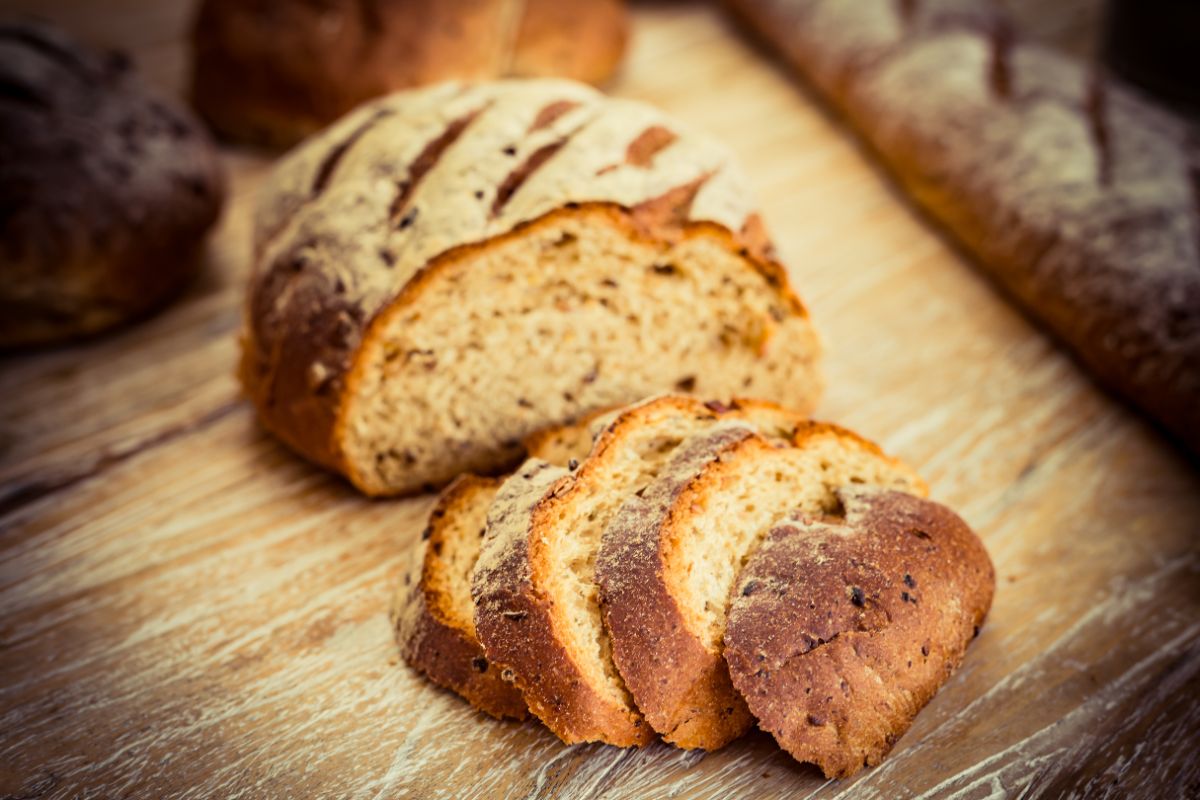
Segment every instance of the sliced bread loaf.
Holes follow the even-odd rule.
[[[458,693],[476,708],[496,717],[526,718],[527,708],[519,690],[489,663],[476,635],[470,581],[486,532],[487,513],[504,479],[462,475],[445,488],[431,510],[425,530],[410,555],[410,561],[392,599],[391,616],[402,656],[409,665],[427,675],[434,683]],[[531,455],[556,464],[573,464],[586,456],[592,442],[590,418],[573,425],[559,426],[527,441],[526,448]]]
[[[743,401],[728,405],[706,405],[689,398],[668,395],[626,409],[602,431],[588,457],[574,474],[533,458],[504,484],[489,515],[487,537],[472,582],[477,632],[489,660],[510,668],[532,711],[565,742],[601,741],[622,746],[646,744],[654,733],[642,719],[613,663],[594,584],[594,561],[605,526],[625,501],[648,485],[681,445],[688,451],[718,452],[724,441],[753,435],[753,425],[777,440],[790,437],[805,418],[768,403]]]
[[[405,493],[446,482],[463,471],[493,472],[519,460],[522,439],[535,430],[668,390],[721,398],[751,393],[807,412],[819,393],[817,338],[806,311],[789,286],[727,150],[643,104],[607,98],[582,84],[545,80],[438,86],[372,102],[308,141],[283,160],[265,186],[256,218],[256,274],[250,283],[241,377],[264,425],[301,453],[343,474],[371,496]]]
[[[924,494],[924,483],[910,468],[884,455],[876,446],[837,426],[809,422],[798,427],[787,444],[756,435],[729,440],[707,460],[683,453],[640,494],[627,497],[605,531],[595,570],[605,623],[612,640],[612,657],[633,699],[651,726],[667,740],[683,748],[717,749],[743,733],[753,723],[749,711],[732,684],[721,652],[727,605],[737,573],[774,522],[794,508],[814,515],[837,509],[836,489],[851,484],[865,484]]]
[[[828,777],[846,777],[881,760],[960,662],[990,607],[995,573],[980,540],[958,516],[941,505],[906,494],[857,486],[838,489],[841,515],[824,519],[802,515],[775,526],[744,568],[738,580],[724,633],[725,653],[734,684],[759,722],[795,759],[817,763]]]

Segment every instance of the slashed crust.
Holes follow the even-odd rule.
[[[1095,65],[1042,46],[1024,36],[999,3],[988,0],[897,2],[890,0],[726,0],[731,7],[839,109],[912,199],[976,258],[979,266],[1071,351],[1098,380],[1159,420],[1181,443],[1200,453],[1200,197],[1195,188],[1200,149],[1187,121],[1165,113]]]
[[[567,224],[601,225],[619,230],[632,242],[659,248],[705,239],[745,260],[748,273],[759,275],[779,314],[797,333],[778,346],[803,355],[812,367],[796,379],[792,405],[813,404],[820,387],[815,367],[819,346],[805,310],[791,288],[749,199],[744,178],[722,146],[642,104],[605,97],[580,84],[546,81],[506,81],[475,86],[448,84],[395,95],[369,103],[310,139],[283,159],[263,190],[255,222],[255,271],[248,294],[240,376],[264,426],[310,460],[346,475],[358,488],[371,495],[414,493],[455,474],[453,463],[438,464],[436,478],[414,467],[412,477],[382,483],[372,475],[372,461],[347,455],[365,376],[386,350],[388,326],[412,311],[445,275],[495,249]],[[668,130],[675,138],[647,163],[637,146],[650,132]],[[515,443],[486,468],[512,467],[521,455]],[[747,369],[768,365],[766,356],[747,351]],[[593,410],[581,406],[566,418]]]

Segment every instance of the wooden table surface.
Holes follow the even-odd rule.
[[[910,210],[827,115],[707,5],[676,2],[638,6],[632,50],[614,92],[651,101],[728,141],[747,165],[797,285],[826,337],[829,389],[819,414],[856,428],[920,468],[937,498],[955,507],[982,534],[998,570],[992,615],[959,672],[926,709],[886,762],[851,781],[824,781],[814,768],[793,762],[758,732],[717,753],[686,753],[658,743],[638,752],[596,745],[565,747],[538,725],[492,722],[399,665],[384,609],[404,551],[417,534],[431,498],[372,502],[300,460],[260,431],[233,378],[252,198],[270,160],[256,153],[227,152],[231,195],[203,276],[179,304],[140,326],[90,344],[0,360],[0,798],[36,798],[843,797],[1200,796],[1200,475],[1163,437],[1101,392]],[[186,2],[27,0],[20,4],[91,38],[128,47],[152,81],[178,94],[185,68]],[[1046,26],[1074,35],[1061,13]]]

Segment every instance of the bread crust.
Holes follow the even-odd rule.
[[[218,153],[195,117],[141,83],[124,54],[87,48],[48,24],[0,21],[0,76],[5,102],[0,105],[0,180],[2,249],[0,253],[0,348],[38,345],[92,335],[152,313],[179,293],[200,267],[204,237],[217,220],[225,191]]]
[[[555,76],[599,83],[611,76],[625,50],[628,24],[624,0],[411,0],[401,3],[378,0],[335,0],[316,6],[292,0],[204,0],[192,25],[192,62],[190,92],[193,104],[217,131],[230,138],[272,146],[289,146],[365,101],[394,91],[453,79],[476,80],[514,76]]]
[[[445,588],[442,548],[449,544],[453,531],[465,527],[464,515],[477,514],[481,502],[490,506],[505,478],[463,474],[445,488],[430,511],[421,539],[416,543],[413,558],[393,596],[391,617],[402,655],[407,663],[441,686],[459,694],[474,707],[497,718],[525,719],[529,712],[519,689],[501,676],[501,668],[489,662],[474,630],[473,609],[471,620],[463,620],[454,599]],[[525,444],[531,456],[572,469],[586,456],[591,442],[589,432],[595,413],[573,425],[563,425]],[[486,516],[478,526],[481,540],[486,529]],[[475,536],[473,527],[459,535]]]
[[[710,495],[721,490],[741,465],[755,460],[779,446],[760,436],[729,437],[718,449],[678,453],[678,460],[638,498],[631,498],[608,527],[597,563],[597,577],[603,609],[612,638],[614,658],[641,711],[665,740],[684,748],[717,749],[744,734],[754,719],[732,683],[721,651],[711,651],[689,625],[679,597],[669,582],[667,562],[671,540],[691,527],[693,517],[705,509]],[[914,491],[926,492],[925,484],[907,466],[883,453],[877,445],[837,425],[798,419],[788,446],[802,445],[806,439],[827,434],[852,443],[910,475]]]
[[[980,540],[956,514],[939,504],[904,493],[848,486],[838,492],[845,512],[844,519],[793,519],[776,526],[739,575],[725,635],[725,655],[734,683],[760,724],[796,759],[816,763],[828,777],[846,777],[881,760],[959,664],[988,612],[994,590],[994,569]]]
[[[567,744],[599,740],[620,746],[640,746],[648,743],[653,733],[639,718],[613,705],[583,679],[569,652],[561,646],[554,635],[553,602],[539,593],[533,583],[530,555],[530,518],[569,483],[568,471],[531,458],[505,483],[489,513],[488,536],[473,579],[472,592],[476,608],[476,631],[490,660],[505,667],[523,693],[530,710]]]
[[[641,496],[628,499],[609,525],[597,560],[596,577],[605,624],[612,640],[614,660],[639,709],[664,740],[688,749],[717,749],[745,732],[753,721],[743,700],[733,689],[723,661],[713,658],[687,627],[676,600],[665,584],[657,538],[647,533],[657,531],[680,495],[686,490],[703,467],[754,434],[750,427],[715,429],[682,445],[668,466]]]
[[[430,513],[429,523],[415,547],[413,558],[394,594],[391,616],[401,655],[410,666],[424,674],[437,685],[457,693],[477,709],[497,718],[526,719],[528,711],[519,689],[501,677],[500,667],[490,663],[477,639],[456,620],[447,605],[448,600],[435,590],[434,572],[443,568],[435,557],[445,543],[449,525],[481,491],[491,496],[499,487],[500,479],[464,475],[445,488]]]
[[[646,196],[622,183],[600,184],[586,153],[573,155],[559,171],[581,170],[578,176],[529,188],[532,198],[505,205],[498,232],[466,222],[462,231],[440,230],[421,213],[409,227],[389,232],[386,247],[406,253],[417,250],[405,242],[446,242],[445,248],[429,247],[430,256],[391,265],[380,254],[359,252],[362,235],[336,245],[332,219],[348,220],[340,205],[326,212],[312,209],[324,193],[333,192],[345,163],[390,153],[371,140],[397,116],[409,120],[440,113],[439,122],[426,128],[431,147],[446,138],[510,141],[504,127],[480,119],[505,103],[503,113],[531,117],[530,142],[555,141],[554,124],[571,134],[581,124],[611,124],[629,114],[636,127],[624,135],[635,138],[637,125],[660,124],[663,116],[642,106],[608,108],[611,103],[585,87],[556,81],[471,89],[449,85],[382,101],[358,111],[287,158],[265,190],[256,225],[257,274],[250,283],[239,376],[265,427],[310,460],[340,472],[367,494],[413,493],[426,485],[375,486],[344,453],[351,403],[374,349],[382,347],[387,327],[419,303],[423,293],[444,273],[492,248],[573,221],[614,227],[632,241],[660,247],[705,236],[744,260],[778,297],[779,313],[809,326],[807,311],[792,289],[756,216],[749,209],[728,164],[705,177],[702,165],[721,159],[708,143],[683,132],[670,148],[683,148],[670,164],[632,167],[646,186],[671,186],[677,175],[688,191]],[[409,193],[415,164],[420,162],[421,191],[435,192],[437,162],[414,154],[412,164],[399,167]],[[443,204],[477,206],[472,187],[447,186]],[[801,408],[815,401],[819,381],[813,372],[807,397],[794,397],[789,404]],[[519,446],[497,456],[495,469],[511,466],[520,456]],[[545,112],[565,105],[569,111],[544,124]],[[583,197],[623,193],[626,202]],[[685,182],[695,173],[707,180],[701,188]],[[694,150],[698,162],[682,158]]]
[[[1023,39],[994,3],[977,0],[899,3],[883,0],[842,3],[813,0],[727,0],[733,8],[839,108],[915,202],[954,237],[992,278],[1051,332],[1105,385],[1153,416],[1186,446],[1200,453],[1200,198],[1196,190],[1198,152],[1187,128],[1100,71]]]
[[[592,476],[603,473],[607,461],[630,429],[658,416],[700,414],[716,419],[700,402],[683,398],[665,397],[639,404],[621,413],[598,437],[586,462],[573,474],[531,458],[505,484],[489,516],[488,538],[473,580],[477,630],[488,656],[510,668],[532,711],[566,743],[600,741],[619,746],[643,746],[653,739],[654,732],[632,705],[614,702],[603,690],[592,685],[558,632],[553,598],[545,596],[538,579],[547,569],[540,545],[546,540],[543,527],[554,523],[558,504],[595,489]]]
[[[704,403],[692,397],[665,395],[626,408],[601,430],[589,455],[576,472],[554,472],[542,462],[531,458],[501,490],[509,496],[503,505],[498,499],[489,518],[488,557],[481,556],[473,582],[478,633],[489,656],[511,668],[533,712],[565,742],[600,741],[621,746],[640,746],[650,741],[655,733],[628,698],[618,702],[602,687],[592,686],[585,668],[578,663],[562,627],[567,624],[545,586],[551,569],[548,548],[563,510],[593,493],[605,491],[607,475],[629,437],[647,426],[670,425],[672,420],[700,421],[704,425],[743,421],[763,428],[767,436],[789,436],[806,418],[768,401],[736,400],[731,403]],[[749,428],[742,427],[727,436],[740,439]]]
[[[622,227],[632,240],[659,241],[639,222],[635,211],[607,203],[573,203],[483,242],[460,246],[439,256],[419,271],[387,306],[368,320],[361,307],[344,304],[325,286],[294,282],[291,300],[294,310],[287,319],[277,320],[270,333],[256,323],[270,319],[264,308],[273,293],[262,291],[252,294],[249,324],[243,337],[239,374],[244,389],[258,410],[261,424],[294,449],[316,463],[344,474],[359,490],[371,495],[379,494],[346,458],[340,445],[347,423],[346,398],[355,391],[366,361],[362,356],[368,343],[376,341],[391,319],[419,302],[421,293],[438,272],[490,246],[522,236],[538,227],[552,226],[565,217],[595,215]],[[754,260],[753,265],[770,281],[786,288],[787,303],[799,314],[808,317],[808,311],[787,284],[784,270],[777,262]],[[689,222],[674,234],[680,237],[712,236],[739,250],[739,240],[727,230],[709,222]],[[312,364],[324,365],[320,382],[314,386]],[[408,494],[428,490],[428,486],[411,486],[398,494]],[[275,271],[263,279],[263,283],[283,274]]]

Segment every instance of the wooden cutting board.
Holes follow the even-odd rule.
[[[432,499],[368,502],[338,480],[303,463],[259,430],[232,377],[253,196],[270,160],[249,152],[227,152],[231,198],[202,278],[179,304],[143,325],[95,343],[0,360],[0,797],[378,798],[557,797],[996,797],[1043,793],[1157,797],[1200,796],[1200,476],[1165,439],[1103,393],[918,218],[812,99],[705,4],[639,5],[632,51],[614,92],[649,100],[728,141],[749,168],[795,281],[826,337],[829,389],[819,414],[854,427],[920,468],[937,498],[955,507],[982,534],[998,569],[998,587],[992,615],[964,664],[883,764],[848,782],[825,782],[814,768],[792,762],[758,732],[715,754],[687,753],[659,744],[637,751],[596,745],[565,747],[539,726],[486,719],[398,664],[385,611],[390,585]],[[152,80],[178,93],[185,67],[186,2],[26,0],[23,4],[85,36],[128,47]],[[1044,28],[1076,36],[1060,6]]]

